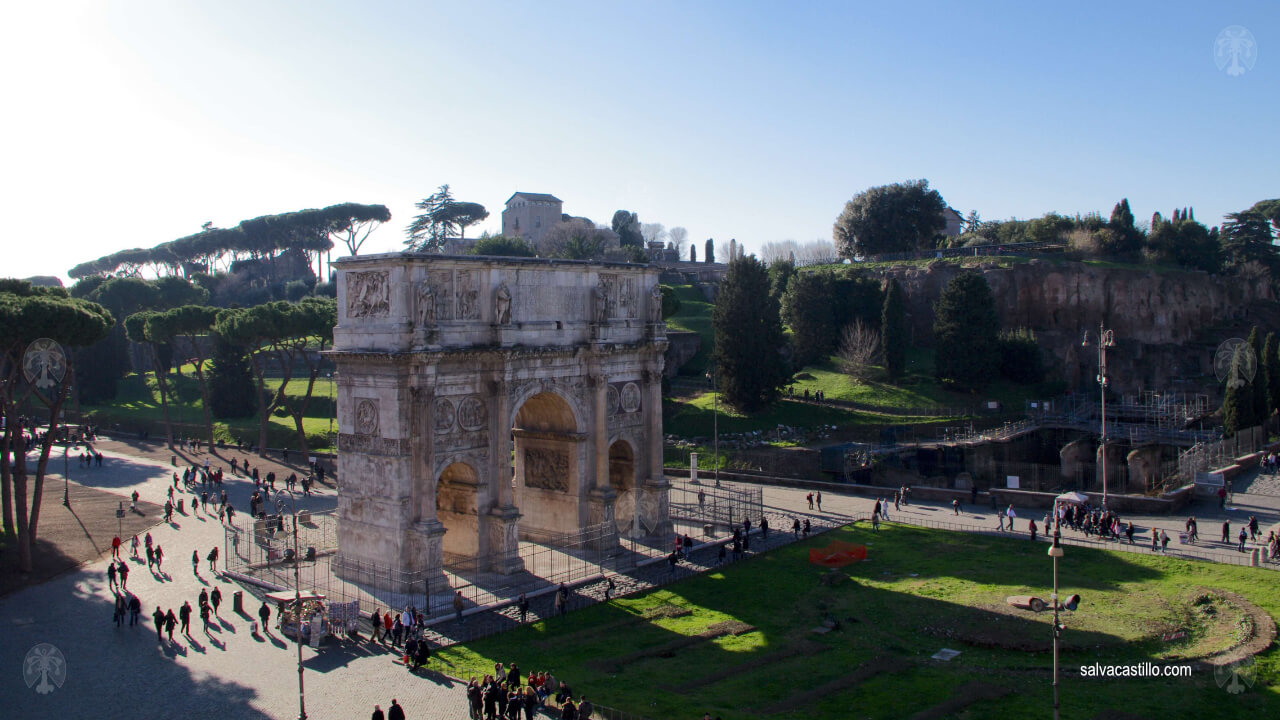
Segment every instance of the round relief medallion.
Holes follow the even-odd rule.
[[[483,427],[487,419],[487,412],[484,404],[478,397],[470,396],[460,402],[457,411],[457,418],[460,425],[467,430],[477,430]]]
[[[607,415],[611,416],[617,413],[620,403],[620,398],[618,388],[613,385],[608,385],[606,392]]]
[[[447,432],[453,428],[455,416],[455,409],[452,401],[446,398],[439,398],[435,401],[434,410],[434,428],[437,433],[442,433]]]
[[[623,411],[627,413],[636,412],[640,407],[640,392],[638,386],[634,383],[627,383],[623,388],[621,392],[621,406]]]
[[[357,434],[368,435],[375,435],[378,430],[379,420],[378,407],[372,400],[364,399],[358,402],[356,408],[355,427]]]

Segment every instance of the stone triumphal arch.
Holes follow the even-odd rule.
[[[662,472],[661,380],[666,342],[656,270],[644,266],[533,259],[387,254],[337,260],[338,318],[331,355],[337,366],[339,545],[343,558],[382,564],[411,576],[440,570],[446,560],[483,558],[492,571],[508,573],[521,569],[517,550],[520,539],[555,537],[601,523],[614,523],[623,536],[662,534],[670,530],[666,480]]]

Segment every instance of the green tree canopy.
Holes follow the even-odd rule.
[[[1000,326],[992,293],[985,279],[980,274],[965,271],[958,274],[948,282],[935,306],[934,336],[935,342],[935,372],[938,378],[965,389],[980,389],[994,378],[999,368],[997,340]]]
[[[453,196],[448,184],[443,184],[435,193],[415,204],[415,208],[424,211],[415,217],[407,229],[408,239],[404,242],[408,250],[416,252],[439,252],[444,246],[447,239],[463,233],[466,227],[481,221],[490,215],[479,203],[457,201]]]
[[[534,257],[536,253],[533,247],[522,238],[497,235],[478,239],[469,251],[471,255],[509,257]]]
[[[767,269],[759,260],[752,256],[730,262],[728,272],[720,287],[713,313],[715,348],[713,356],[717,375],[717,385],[730,404],[747,412],[754,412],[774,402],[788,377],[787,362],[782,354],[785,344],[778,304],[771,294]]]
[[[828,273],[807,272],[798,274],[790,280],[781,299],[781,317],[791,331],[792,341],[792,363],[795,368],[801,368],[826,359],[834,350],[839,339],[841,327],[837,321],[835,309],[836,300],[833,279]]]
[[[242,309],[225,310],[219,313],[214,330],[229,342],[247,348],[257,385],[259,409],[259,455],[265,453],[267,423],[272,412],[279,407],[284,407],[294,420],[298,439],[298,449],[305,451],[308,447],[302,420],[310,401],[323,361],[318,352],[332,341],[333,328],[336,323],[336,302],[330,298],[310,297],[296,303],[279,301]],[[308,375],[305,393],[300,397],[289,395],[286,391],[297,366],[305,367]],[[281,374],[280,384],[274,393],[267,393],[265,379],[269,364]]]
[[[888,278],[885,283],[884,299],[881,316],[881,341],[886,373],[891,381],[897,381],[905,372],[907,346],[909,341],[908,328],[906,322],[906,314],[905,299],[900,285],[895,278]]]
[[[1256,262],[1274,273],[1280,268],[1280,250],[1273,244],[1274,236],[1270,220],[1260,212],[1246,211],[1227,215],[1227,221],[1222,225],[1220,241],[1225,262],[1233,268],[1239,268],[1248,263]]]
[[[20,409],[27,395],[32,394],[48,407],[50,427],[58,426],[61,407],[73,382],[74,361],[55,390],[36,388],[25,383],[22,358],[32,340],[49,338],[70,349],[91,345],[103,339],[114,323],[111,313],[99,304],[70,296],[64,289],[36,287],[24,281],[0,280],[0,411],[5,419],[4,429],[0,433],[0,489],[3,500],[3,528],[6,536],[17,538],[19,570],[32,571],[32,548],[37,538],[44,478],[55,433],[49,432],[43,436],[29,500],[28,487],[27,453],[16,449],[23,442]]]
[[[845,206],[833,227],[833,238],[839,255],[848,259],[884,253],[902,252],[933,247],[935,238],[945,227],[944,211],[947,207],[941,195],[935,190],[929,189],[927,179],[870,188],[854,196]]]
[[[619,236],[619,244],[623,247],[631,246],[643,247],[644,243],[642,226],[636,213],[620,209],[614,213],[611,223],[611,228]]]

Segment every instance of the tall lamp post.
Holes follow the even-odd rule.
[[[1053,589],[1052,602],[1054,611],[1053,626],[1053,714],[1054,720],[1058,720],[1059,716],[1058,671],[1060,627],[1059,618],[1057,560],[1065,554],[1060,544],[1060,532],[1055,531],[1052,544],[1048,551],[1049,556],[1053,558]]]
[[[1065,602],[1059,602],[1057,565],[1059,558],[1063,557],[1064,552],[1060,542],[1060,530],[1055,529],[1052,544],[1048,551],[1048,555],[1053,558],[1053,587],[1052,602],[1054,614],[1053,621],[1053,714],[1054,720],[1059,720],[1059,642],[1063,626],[1060,622],[1059,617],[1060,610],[1075,611],[1080,601],[1080,597],[1077,593],[1067,597]]]
[[[70,438],[68,437],[64,443],[64,498],[63,503],[65,507],[70,507],[69,498],[69,468],[68,455],[70,447]]]
[[[1106,410],[1105,401],[1108,382],[1106,354],[1107,348],[1114,346],[1114,335],[1113,330],[1106,329],[1104,324],[1100,323],[1097,343],[1098,357],[1098,368],[1097,381],[1100,387],[1101,413],[1101,450],[1102,458],[1101,462],[1103,485],[1103,508],[1107,507],[1108,492],[1107,475],[1107,449]],[[1082,343],[1082,347],[1090,347],[1090,334],[1086,329]]]
[[[713,393],[713,454],[715,459],[714,474],[714,479],[715,487],[720,487],[720,482],[718,477],[720,461],[718,451],[718,387],[716,379],[716,368],[713,361],[712,367],[707,375],[711,382]]]
[[[292,491],[288,491],[290,500],[289,505],[293,515],[293,537],[294,553],[293,557],[295,582],[296,634],[298,683],[299,689],[299,711],[298,720],[306,720],[307,716],[305,708],[304,673],[302,654],[302,644],[301,617],[302,609],[300,593],[300,563],[301,557],[299,553],[296,499]],[[277,497],[277,511],[283,514],[284,499]]]

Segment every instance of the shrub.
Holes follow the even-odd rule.
[[[1000,375],[1015,383],[1027,385],[1039,383],[1043,380],[1044,374],[1042,354],[1033,332],[1025,327],[1016,330],[1002,332],[998,340]]]

